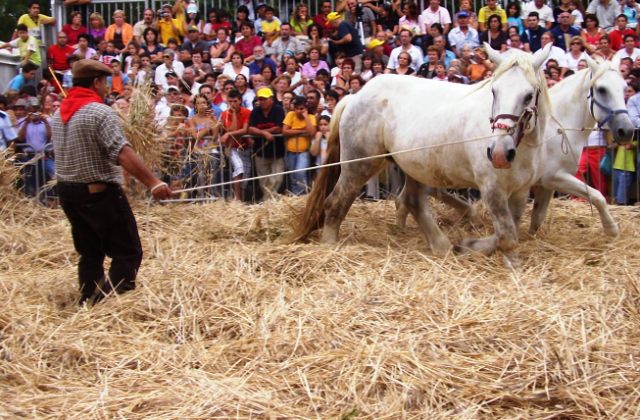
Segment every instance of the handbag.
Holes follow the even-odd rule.
[[[603,156],[600,161],[599,166],[601,173],[607,176],[611,176],[612,172],[612,159],[611,154],[608,150]]]

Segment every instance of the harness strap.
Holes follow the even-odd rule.
[[[610,108],[598,101],[595,97],[594,93],[594,89],[595,88],[591,87],[589,92],[588,99],[591,99],[590,106],[589,108],[591,115],[596,121],[598,128],[600,129],[612,119],[615,115],[624,114],[628,114],[628,110],[624,108],[619,109],[615,110]],[[598,107],[608,114],[603,121],[598,121],[595,116],[594,109],[594,105],[598,106]]]

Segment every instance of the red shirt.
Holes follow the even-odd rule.
[[[71,45],[76,45],[78,41],[78,37],[80,34],[84,34],[88,33],[86,27],[82,26],[81,26],[77,29],[73,29],[70,24],[65,24],[62,28],[62,33],[63,31],[66,35],[67,33],[68,40],[68,44]]]
[[[47,60],[49,64],[53,69],[53,70],[61,72],[69,69],[67,62],[68,57],[72,55],[75,50],[68,44],[61,48],[58,44],[54,44],[48,48],[47,53]]]
[[[225,129],[229,131],[234,131],[242,128],[245,124],[248,124],[250,118],[251,112],[249,109],[241,107],[237,115],[237,123],[236,128],[232,127],[233,121],[233,115],[230,109],[225,110],[221,115],[220,119]],[[244,147],[248,145],[248,139],[241,139],[237,138],[235,141],[233,140],[230,141],[229,146],[233,148],[237,148]]]
[[[245,58],[253,55],[253,50],[255,46],[261,46],[262,44],[261,38],[257,36],[253,36],[248,39],[244,38],[240,40],[235,43],[235,50],[241,53],[243,56]]]
[[[635,30],[628,28],[621,32],[618,28],[609,33],[610,47],[615,51],[620,50],[624,45],[624,40],[623,42],[624,37],[628,34],[635,36]]]
[[[324,37],[325,36],[329,36],[328,35],[330,31],[330,27],[327,19],[327,15],[321,14],[317,15],[313,17],[313,22],[322,28]]]

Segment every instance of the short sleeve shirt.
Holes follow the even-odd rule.
[[[304,152],[308,151],[310,146],[310,138],[307,136],[293,136],[288,138],[287,139],[287,151],[295,153]],[[295,111],[289,111],[282,123],[292,129],[298,130],[306,128],[306,120],[298,118]],[[316,125],[315,115],[308,115],[314,128]]]
[[[230,109],[228,109],[222,112],[220,119],[225,129],[232,131],[239,129],[243,127],[245,123],[248,124],[250,119],[251,112],[249,109],[241,107],[237,115],[237,123],[235,127],[233,127],[234,116]],[[230,142],[230,147],[234,148],[244,147],[244,141],[238,138],[237,141]]]
[[[40,23],[42,19],[50,19],[50,17],[43,14],[39,14],[36,24],[33,20],[29,14],[23,14],[18,20],[17,24],[23,24],[27,26],[28,31],[29,35],[39,40],[42,40],[41,33],[41,25]]]
[[[25,41],[18,37],[8,43],[14,48],[18,48],[21,59],[25,57],[27,52],[30,51],[31,53],[30,59],[29,61],[38,66],[42,64],[40,52],[40,43],[34,36],[29,36],[27,40]]]
[[[503,23],[507,22],[507,16],[505,10],[499,7],[496,8],[496,10],[491,10],[488,6],[484,6],[479,10],[478,17],[478,22],[483,23],[487,23],[489,17],[493,15],[498,15]]]
[[[249,126],[264,130],[282,126],[285,115],[283,108],[275,103],[266,117],[263,111],[260,107],[256,107],[251,111]],[[279,158],[284,156],[285,152],[284,142],[282,137],[278,136],[272,142],[268,142],[262,137],[256,137],[253,146],[254,150],[259,157],[270,158]]]
[[[59,110],[53,117],[51,122],[52,138],[56,160],[56,173],[58,180],[65,182],[90,183],[95,182],[122,183],[122,170],[118,163],[118,157],[122,149],[128,144],[116,111],[106,105],[97,103],[91,103],[78,110],[66,124],[62,123]]]

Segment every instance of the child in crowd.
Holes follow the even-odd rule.
[[[274,42],[279,38],[280,28],[280,22],[274,18],[274,8],[267,6],[265,13],[265,17],[261,23],[261,31],[263,34],[268,45],[270,45]]]
[[[329,134],[330,122],[330,117],[325,115],[321,115],[318,120],[318,130],[315,135],[311,145],[310,152],[312,156],[316,157],[316,167],[324,164],[326,160],[327,156],[327,150]]]

